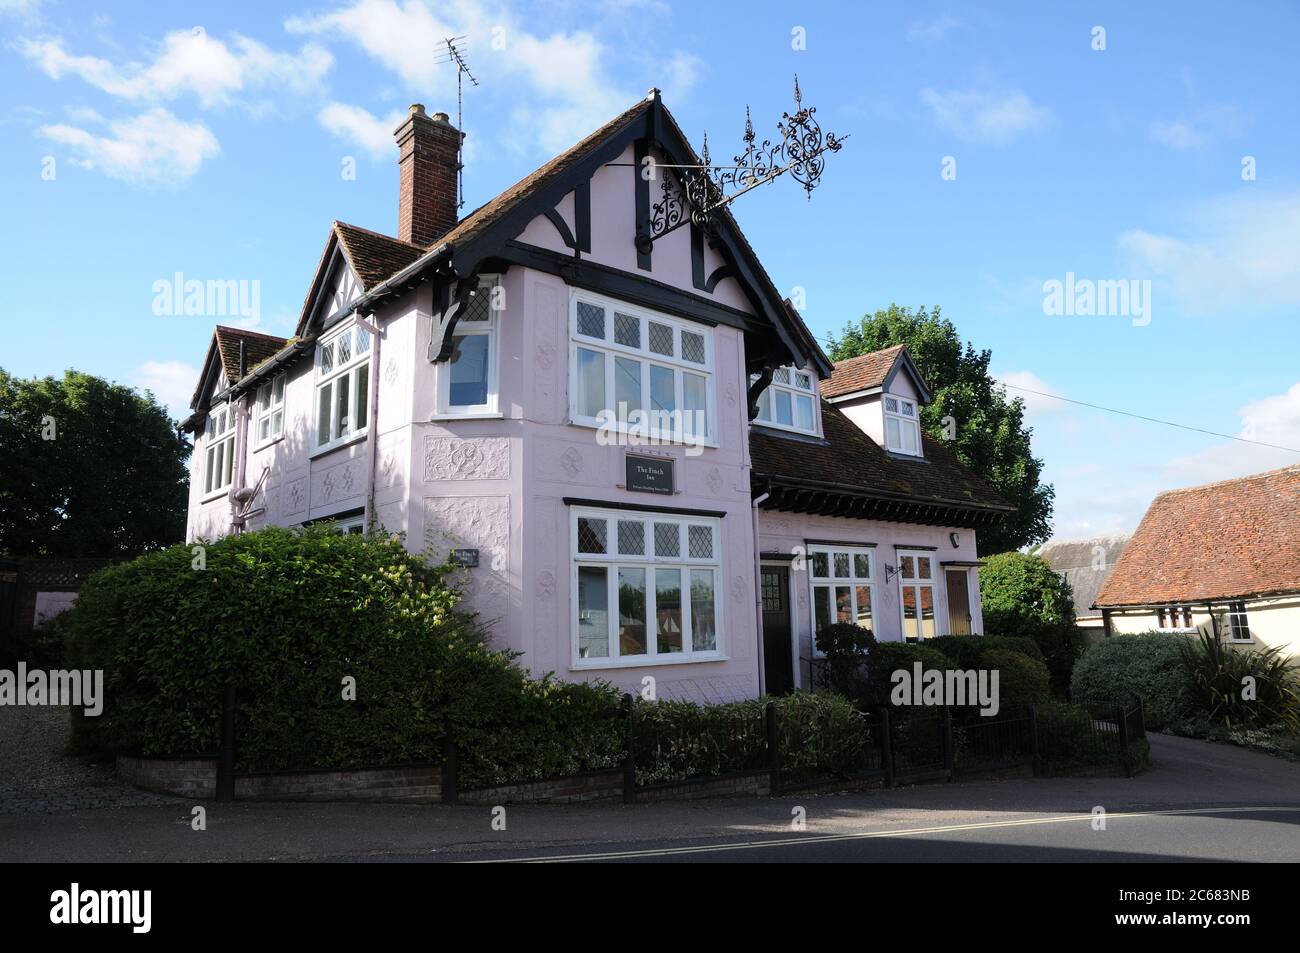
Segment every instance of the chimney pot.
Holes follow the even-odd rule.
[[[425,108],[423,104],[417,103],[410,105],[409,110],[410,115],[425,116]]]
[[[432,117],[435,122],[449,123],[449,115],[444,112],[435,112]]]

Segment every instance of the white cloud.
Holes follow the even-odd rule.
[[[133,377],[134,386],[151,391],[168,410],[175,419],[182,419],[188,415],[189,406],[199,375],[198,369],[179,361],[148,361],[136,368]]]
[[[1062,401],[1054,399],[1052,395],[1061,396],[1058,391],[1037,375],[1027,370],[1003,372],[993,376],[995,380],[1007,386],[1007,395],[1009,399],[1021,398],[1029,415],[1036,416],[1055,412],[1065,409],[1065,405]]]
[[[1024,92],[1014,89],[997,89],[989,87],[973,87],[968,89],[941,92],[928,88],[921,90],[921,98],[929,107],[938,125],[964,141],[1005,145],[1024,133],[1044,129],[1052,123],[1052,114],[1048,108],[1035,105]]]
[[[477,0],[462,0],[436,12],[420,0],[355,0],[347,6],[323,15],[290,17],[284,25],[292,33],[352,42],[403,82],[407,92],[434,108],[453,99],[456,73],[436,56],[447,36],[464,36],[468,60],[487,88],[509,90],[512,104],[504,133],[506,147],[528,152],[538,147],[549,154],[565,149],[631,104],[641,92],[621,90],[605,68],[605,49],[593,33],[583,30],[536,35],[510,13]],[[682,90],[694,82],[699,63],[683,53],[669,59],[668,80]]]
[[[11,16],[26,19],[32,19],[38,12],[43,0],[0,0],[0,16]]]
[[[1271,195],[1252,191],[1240,193],[1192,209],[1182,235],[1159,234],[1136,228],[1119,236],[1119,246],[1134,274],[1153,277],[1155,294],[1170,293],[1187,313],[1221,315],[1228,319],[1246,309],[1293,307],[1300,304],[1300,197],[1300,191]]]
[[[1199,149],[1224,136],[1234,136],[1241,133],[1247,125],[1247,118],[1237,107],[1226,105],[1212,105],[1198,109],[1191,115],[1172,120],[1157,120],[1152,123],[1149,130],[1152,140],[1169,148],[1181,151]]]
[[[1300,381],[1281,394],[1271,395],[1251,402],[1237,410],[1242,424],[1236,436],[1256,442],[1226,441],[1200,452],[1171,460],[1166,467],[1168,486],[1185,486],[1217,481],[1300,463],[1300,453],[1274,448],[1285,447],[1300,451]]]
[[[403,115],[399,110],[384,118],[377,117],[361,107],[332,101],[319,112],[318,118],[321,125],[334,136],[359,147],[378,159],[395,153],[394,131],[402,121]]]
[[[74,76],[112,96],[134,102],[166,102],[185,95],[194,95],[204,108],[232,103],[241,95],[257,90],[290,91],[298,94],[313,91],[333,65],[332,55],[317,44],[306,44],[296,53],[279,53],[254,40],[234,33],[229,44],[199,27],[167,33],[151,62],[119,65],[101,57],[69,54],[62,39],[20,40],[19,47],[23,54],[54,80]]]
[[[65,124],[45,125],[38,130],[43,137],[67,147],[72,154],[74,163],[88,169],[97,169],[109,177],[141,185],[176,185],[192,177],[204,161],[219,153],[220,147],[215,137],[203,124],[181,121],[160,106],[134,117],[108,122],[106,135],[99,135],[81,127]]]
[[[949,15],[943,15],[931,20],[918,20],[911,23],[907,30],[907,39],[914,42],[937,42],[942,40],[948,33],[962,25],[960,21]]]

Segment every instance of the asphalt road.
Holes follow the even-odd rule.
[[[1300,765],[1230,746],[1152,735],[1152,767],[1136,778],[1064,778],[961,782],[827,796],[720,800],[643,805],[505,806],[506,830],[495,830],[489,807],[331,804],[206,804],[206,831],[191,828],[193,803],[175,798],[164,804],[0,817],[0,861],[127,861],[314,860],[353,862],[552,860],[773,862],[778,861],[1022,861],[1300,861]],[[792,829],[796,809],[802,811],[804,830]],[[1105,811],[1105,830],[1098,829],[1096,808]]]

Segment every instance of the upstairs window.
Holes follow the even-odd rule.
[[[235,447],[235,409],[229,405],[223,405],[218,408],[211,409],[207,418],[205,433],[204,496],[215,495],[228,488],[232,484]]]
[[[264,445],[283,435],[284,409],[285,375],[280,373],[271,380],[259,386],[256,401],[256,433],[258,446]]]
[[[814,406],[816,395],[815,381],[811,373],[786,366],[775,369],[771,383],[759,397],[756,421],[775,427],[811,434],[817,434]],[[758,378],[756,374],[751,379],[751,383]]]
[[[364,327],[353,325],[325,339],[318,345],[316,355],[316,410],[315,447],[319,451],[341,444],[365,432],[367,427],[370,372],[371,336]]]
[[[713,438],[713,330],[606,299],[583,294],[573,296],[570,401],[572,423],[586,426],[607,427],[657,440],[711,442]]]
[[[452,355],[446,363],[438,366],[437,395],[437,415],[442,416],[468,416],[496,414],[498,410],[499,319],[502,309],[497,276],[483,278],[477,290],[469,299],[455,329]]]
[[[921,445],[917,404],[914,400],[892,395],[883,395],[886,446],[888,450],[911,455],[921,455]]]

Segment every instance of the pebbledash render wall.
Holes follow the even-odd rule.
[[[952,566],[950,571],[967,573],[972,632],[982,634],[984,630],[978,595],[978,569],[970,564],[976,561],[976,534],[972,529],[865,520],[848,519],[759,509],[759,546],[765,562],[790,566],[791,601],[794,621],[794,667],[797,687],[810,688],[808,659],[814,658],[811,584],[808,553],[819,546],[832,549],[837,545],[870,549],[873,555],[871,584],[872,630],[879,641],[903,641],[902,592],[899,576],[892,573],[886,582],[886,567],[897,568],[899,551],[919,552],[933,557],[936,634],[948,633],[948,598],[944,563],[965,564]],[[956,532],[959,545],[954,546],[949,536]]]

